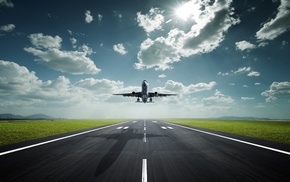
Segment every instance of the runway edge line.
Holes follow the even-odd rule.
[[[214,136],[221,138],[222,138],[233,141],[245,144],[257,147],[265,149],[276,152],[288,155],[290,155],[290,152],[274,148],[261,145],[245,141],[229,137],[213,133],[197,129],[189,127],[187,127],[185,126],[172,123],[167,122],[165,122],[170,124],[176,126],[190,130],[202,133]]]
[[[31,145],[26,146],[24,147],[18,148],[11,150],[3,152],[0,153],[0,157],[8,154],[20,151],[31,148],[47,144],[62,140],[70,138],[81,135],[89,133],[100,130],[111,127],[115,126],[129,122],[130,121],[126,121],[126,122],[117,123],[115,124],[109,125],[86,131],[74,134],[63,137],[58,138],[51,140],[46,141],[44,142],[38,143]]]

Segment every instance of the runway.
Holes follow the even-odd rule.
[[[126,122],[79,134],[70,137],[60,136],[65,138],[54,141],[58,137],[52,137],[5,147],[0,147],[0,169],[0,182],[17,181],[43,181],[63,181],[75,182],[83,181],[87,182],[96,181],[136,181],[153,182],[170,181],[174,182],[179,181],[248,181],[290,181],[290,146],[256,139],[217,132],[191,129],[159,120],[132,120]],[[10,153],[4,153],[13,149],[48,141],[53,141],[46,143]],[[252,144],[243,143],[238,141],[244,141]],[[258,146],[265,146],[270,148],[263,148]],[[270,149],[277,149],[276,151]]]

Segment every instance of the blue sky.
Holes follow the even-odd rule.
[[[290,74],[289,70],[290,12],[290,2],[286,0],[257,0],[253,1],[209,0],[122,0],[76,0],[70,1],[0,0],[0,112],[27,115],[41,113],[55,117],[76,118],[184,118],[198,118],[228,116],[250,116],[283,119],[290,119]],[[139,91],[141,82],[145,79],[149,82],[150,90],[167,93],[178,93],[178,97],[155,98],[155,104],[135,104],[135,98],[125,98],[111,95],[117,93]]]

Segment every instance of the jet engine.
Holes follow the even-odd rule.
[[[158,96],[158,92],[157,92],[154,93],[156,98]]]
[[[135,96],[135,92],[133,90],[132,95]]]

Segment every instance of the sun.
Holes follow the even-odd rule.
[[[186,3],[185,3],[179,6],[175,9],[175,13],[177,17],[185,21],[193,17],[194,19],[196,15],[197,17],[200,11],[199,8],[200,8],[199,5],[195,4],[191,1]]]

